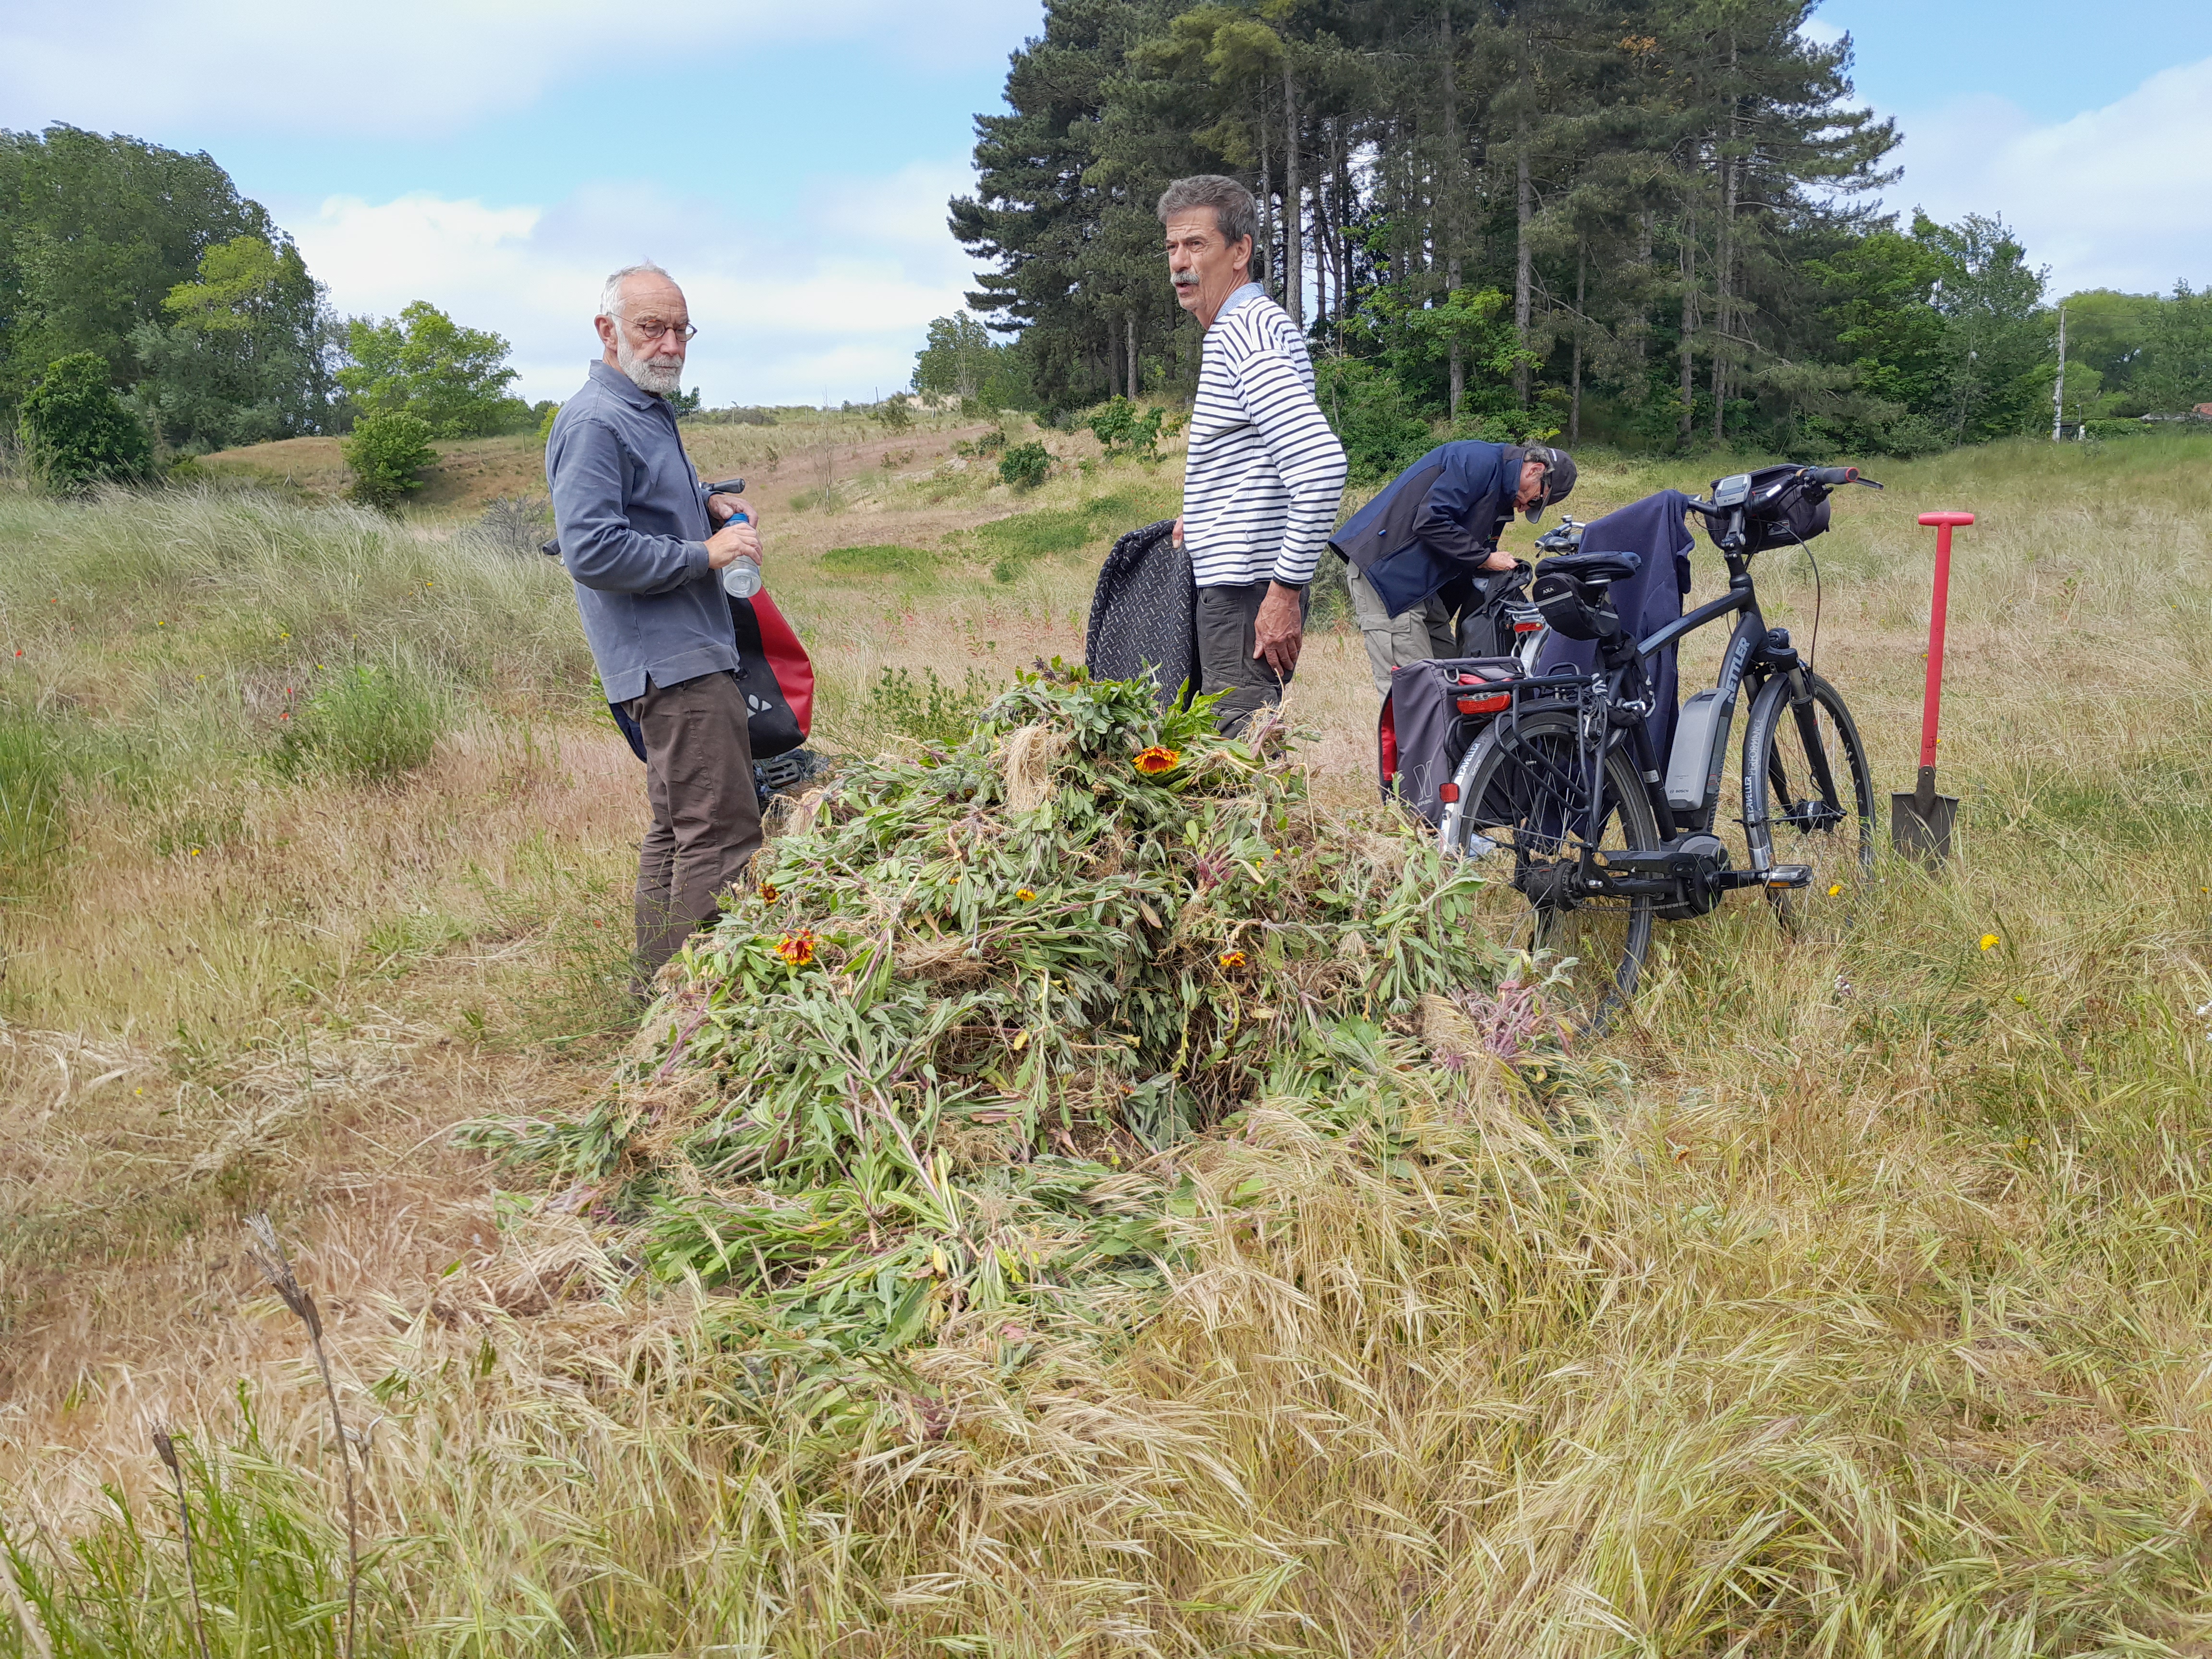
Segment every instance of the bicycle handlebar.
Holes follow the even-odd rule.
[[[1879,482],[1862,476],[1856,467],[1806,467],[1799,469],[1798,477],[1807,483],[1826,489],[1856,483],[1879,490],[1885,488]],[[1686,503],[1688,508],[1709,518],[1733,509],[1720,507],[1711,501],[1691,497]]]
[[[1856,483],[1878,489],[1884,487],[1873,479],[1863,477],[1856,467],[1808,468],[1805,474],[1811,481],[1826,486],[1835,487]]]

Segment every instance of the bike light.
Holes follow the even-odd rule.
[[[1460,798],[1459,786],[1455,782],[1447,782],[1441,787],[1439,792],[1440,799],[1448,803],[1456,802]]]
[[[1517,621],[1514,625],[1514,630],[1516,635],[1540,631],[1546,625],[1540,619]]]
[[[1510,706],[1511,693],[1501,693],[1478,698],[1461,698],[1456,700],[1457,709],[1462,714],[1470,714],[1500,712]]]

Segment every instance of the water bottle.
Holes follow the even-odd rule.
[[[721,570],[722,582],[726,592],[735,598],[749,599],[761,592],[763,585],[760,568],[751,558],[741,555]],[[742,494],[746,481],[740,477],[719,481],[704,486],[708,494]],[[750,523],[749,515],[741,509],[733,513],[725,524]]]
[[[721,574],[726,592],[734,598],[749,599],[760,592],[763,585],[761,569],[752,558],[741,554],[723,568]],[[748,516],[741,510],[732,514],[727,524],[750,522]]]

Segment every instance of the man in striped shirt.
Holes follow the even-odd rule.
[[[1278,704],[1300,653],[1310,580],[1334,520],[1346,471],[1345,452],[1316,403],[1312,361],[1295,325],[1249,275],[1258,213],[1252,194],[1235,180],[1215,174],[1176,180],[1158,201],[1177,301],[1206,329],[1176,537],[1191,557],[1197,592],[1196,630],[1201,692],[1224,692],[1217,714],[1224,732],[1239,732],[1259,708]]]

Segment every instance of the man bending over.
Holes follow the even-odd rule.
[[[1415,661],[1458,656],[1453,615],[1478,603],[1475,578],[1510,570],[1515,560],[1498,549],[1498,534],[1518,509],[1534,522],[1545,507],[1564,500],[1575,486],[1577,466],[1566,452],[1539,445],[1507,446],[1480,441],[1455,441],[1438,447],[1408,468],[1346,523],[1329,542],[1352,565],[1348,578],[1354,613],[1364,636],[1376,689],[1387,696],[1393,669]]]

